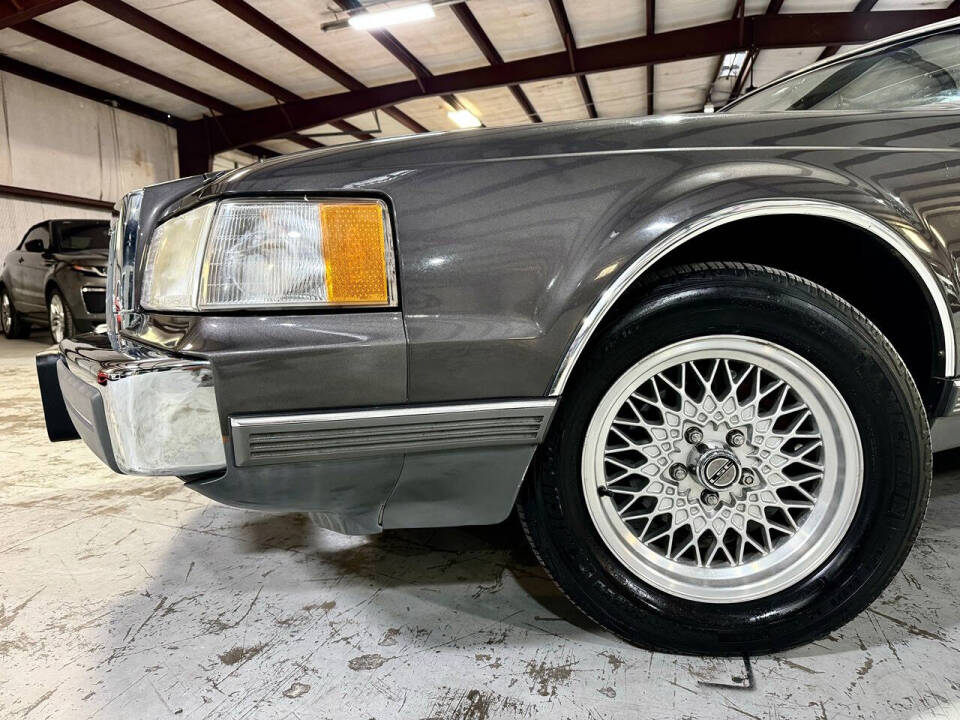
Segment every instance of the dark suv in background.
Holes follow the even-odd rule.
[[[7,254],[0,272],[0,328],[7,338],[25,338],[33,324],[48,325],[54,342],[58,342],[77,333],[94,330],[105,321],[105,285],[110,223],[106,220],[51,220],[38,223],[28,231],[16,249]]]

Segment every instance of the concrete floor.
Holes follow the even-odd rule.
[[[80,443],[47,443],[31,356],[46,343],[39,335],[35,340],[0,343],[0,718],[135,718],[551,718],[959,718],[960,700],[960,458],[938,458],[938,475],[924,530],[907,564],[888,591],[864,614],[823,641],[776,656],[753,659],[753,685],[747,689],[743,661],[680,657],[639,651],[614,639],[581,617],[545,579],[512,521],[496,527],[395,532],[369,538],[351,538],[316,529],[301,514],[269,515],[219,506],[182,487],[178,480],[128,478],[112,474]]]

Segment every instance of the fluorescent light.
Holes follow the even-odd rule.
[[[366,30],[374,29],[390,25],[430,19],[436,16],[431,3],[420,3],[414,5],[377,12],[368,12],[352,15],[349,19],[349,25],[357,29]]]
[[[454,122],[459,128],[474,128],[482,126],[482,122],[468,110],[464,109],[460,110],[450,111],[447,113],[450,120]]]

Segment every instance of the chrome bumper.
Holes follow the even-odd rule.
[[[70,439],[61,412],[65,410],[77,433],[103,462],[117,472],[140,475],[192,475],[225,469],[226,464],[224,446],[210,366],[206,361],[173,356],[142,345],[127,343],[115,349],[106,335],[85,335],[61,343],[60,347],[37,356],[37,363],[48,433],[51,440]],[[57,388],[51,380],[51,367],[56,366]]]

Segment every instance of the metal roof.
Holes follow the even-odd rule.
[[[349,28],[323,31],[322,24],[358,13],[410,5],[410,0],[137,0],[0,0],[0,68],[94,97],[181,127],[203,128],[215,152],[241,146],[252,152],[290,150],[426,131],[455,129],[450,110],[467,109],[489,127],[548,121],[699,111],[715,91],[739,93],[880,35],[952,16],[959,9],[949,0],[475,0],[435,6],[435,18],[370,32]],[[747,54],[740,76],[717,81],[723,55],[740,48]],[[343,117],[330,107],[363,108]],[[272,107],[276,110],[247,117],[248,111]],[[329,96],[331,103],[309,103]],[[256,127],[270,128],[262,138]]]

